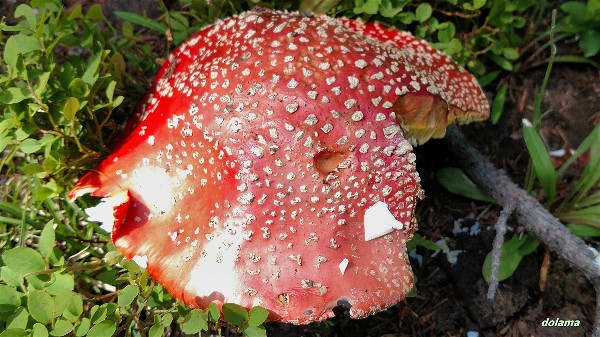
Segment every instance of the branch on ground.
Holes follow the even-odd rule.
[[[467,142],[465,138],[455,126],[450,126],[447,131],[445,139],[448,144],[449,149],[471,179],[481,188],[496,200],[505,209],[514,205],[514,213],[520,225],[531,234],[535,236],[550,249],[555,252],[558,256],[583,275],[595,286],[597,297],[596,314],[592,337],[600,337],[600,252],[586,244],[583,240],[571,234],[569,230],[534,198],[526,191],[517,186],[504,172],[495,168],[489,161]]]

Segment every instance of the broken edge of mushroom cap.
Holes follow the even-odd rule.
[[[406,92],[397,99],[393,108],[398,122],[403,128],[406,134],[414,144],[422,144],[431,138],[441,138],[445,135],[446,127],[453,122],[465,124],[475,121],[486,120],[489,116],[490,107],[486,97],[474,76],[445,54],[431,47],[426,41],[415,38],[411,33],[402,31],[374,22],[364,22],[359,19],[355,20],[341,18],[343,24],[365,35],[393,45],[400,50],[404,58],[402,63],[412,66],[410,70],[420,75],[422,79],[411,82],[412,90]]]

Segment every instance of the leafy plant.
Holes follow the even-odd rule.
[[[486,85],[499,75],[493,68],[508,71],[515,71],[519,56],[518,47],[524,42],[523,38],[529,29],[526,16],[536,17],[544,8],[544,2],[536,2],[513,0],[490,1],[482,0],[422,1],[359,0],[345,1],[329,13],[333,15],[342,14],[350,17],[358,15],[380,21],[414,33],[418,37],[423,38],[431,42],[434,47],[445,52],[476,74],[482,76],[482,84]]]
[[[583,52],[584,57],[589,58],[597,55],[600,51],[600,0],[588,0],[586,3],[574,1],[569,1],[562,4],[559,8],[567,14],[556,26],[557,32],[570,34],[575,36],[578,41],[578,45]]]

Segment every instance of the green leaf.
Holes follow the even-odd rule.
[[[64,118],[70,121],[74,119],[76,113],[79,109],[80,108],[80,104],[77,98],[73,97],[69,97],[65,103],[63,110]]]
[[[79,325],[74,329],[75,334],[77,337],[81,337],[86,335],[90,328],[91,324],[90,320],[86,317],[83,317]]]
[[[267,337],[266,330],[264,327],[252,326],[248,326],[243,330],[244,336],[249,337]]]
[[[89,95],[89,86],[80,78],[75,78],[70,81],[70,82],[68,86],[69,91],[71,95],[81,98],[83,98]]]
[[[44,160],[42,164],[42,167],[45,173],[52,174],[56,173],[57,171],[61,166],[59,161],[53,157],[49,156],[47,156]]]
[[[128,285],[122,290],[120,292],[118,296],[118,302],[119,306],[126,307],[128,307],[135,299],[138,296],[139,292],[139,287],[135,285]]]
[[[161,321],[163,325],[167,326],[171,325],[171,324],[173,320],[173,316],[172,314],[167,312],[161,317]]]
[[[166,33],[168,29],[165,25],[155,21],[153,19],[147,18],[136,13],[121,11],[116,11],[113,13],[122,19],[141,26],[151,29],[158,32],[162,34]]]
[[[28,154],[34,153],[38,151],[42,148],[42,144],[37,140],[35,139],[29,138],[20,143],[20,149],[23,153]]]
[[[182,331],[187,334],[193,334],[197,333],[201,331],[206,331],[208,328],[206,317],[202,315],[202,311],[198,309],[194,309],[189,312],[184,319],[180,325]]]
[[[593,226],[600,228],[600,205],[592,206],[580,209],[575,209],[556,215],[563,221],[572,223],[585,224]]]
[[[247,310],[239,305],[232,303],[225,303],[222,307],[223,316],[226,321],[236,326],[240,326],[248,320],[248,314]]]
[[[220,317],[220,310],[217,305],[213,302],[211,302],[208,306],[207,310],[208,310],[210,322],[218,322]]]
[[[495,55],[488,55],[490,59],[503,69],[507,71],[511,71],[513,70],[513,66],[511,62],[505,58],[501,56]]]
[[[35,14],[32,8],[26,4],[22,4],[18,6],[17,7],[14,12],[14,17],[17,18],[21,17],[25,17],[27,22],[29,26],[29,28],[33,28],[37,26],[37,19]]]
[[[36,175],[41,173],[45,173],[43,166],[37,163],[32,163],[30,164],[24,165],[21,170],[22,170],[23,173],[27,175]]]
[[[52,251],[55,246],[55,230],[53,221],[49,221],[49,222],[45,224],[40,236],[38,249],[40,253],[43,257],[47,258],[51,255]]]
[[[116,330],[116,326],[115,323],[109,320],[105,320],[93,326],[87,333],[87,337],[105,337],[112,336]]]
[[[17,328],[9,328],[0,333],[0,337],[25,337],[27,336],[27,332],[23,329]]]
[[[447,21],[447,25],[438,31],[437,35],[440,42],[449,42],[454,38],[456,31],[456,29],[453,23]]]
[[[248,324],[251,326],[257,327],[265,322],[269,314],[269,312],[265,309],[259,306],[256,306],[250,309],[249,313]]]
[[[561,10],[571,15],[572,16],[578,17],[582,17],[586,15],[587,11],[585,4],[577,1],[570,1],[564,3],[560,6]]]
[[[78,4],[72,8],[67,18],[68,21],[74,21],[72,20],[83,18],[82,8],[82,4]]]
[[[88,65],[82,77],[82,81],[92,87],[98,78],[99,71],[99,67],[101,62],[103,52],[99,52],[91,56],[89,60]]]
[[[539,240],[532,236],[528,235],[520,235],[516,232],[510,240],[503,243],[498,274],[499,281],[509,278],[515,271],[523,257],[532,253],[536,250],[539,245]],[[491,267],[492,257],[490,252],[486,257],[482,269],[485,280],[489,283],[489,278],[491,274]]]
[[[525,142],[529,153],[531,157],[534,170],[546,195],[548,201],[553,201],[556,195],[556,173],[547,149],[543,141],[536,128],[527,120],[523,118],[523,133]]]
[[[96,305],[95,307],[94,305],[90,311],[90,317],[91,323],[96,324],[97,324],[105,320],[107,316],[107,310],[105,306],[100,306]]]
[[[13,104],[18,103],[24,100],[29,98],[30,96],[29,92],[25,88],[15,87],[9,87],[0,94],[0,102],[6,104]]]
[[[0,266],[0,279],[8,285],[13,287],[17,287],[21,285],[23,282],[23,278],[20,273],[18,273],[12,270],[6,266],[2,266],[1,268]]]
[[[519,247],[518,250],[519,254],[520,254],[524,256],[528,255],[532,253],[536,250],[539,245],[539,240],[532,236],[528,235],[522,235],[524,236],[520,239],[524,241]]]
[[[506,47],[502,49],[502,55],[507,59],[513,61],[518,59],[519,58],[519,54],[517,50],[514,48],[512,48]]]
[[[20,329],[27,329],[30,315],[26,308],[21,306],[16,309],[13,313],[8,314],[8,317],[5,319],[7,328]]]
[[[13,311],[20,306],[21,302],[21,293],[17,292],[14,288],[6,285],[0,284],[0,313],[5,313]]]
[[[123,255],[119,252],[120,251],[115,250],[107,252],[103,258],[104,263],[105,263],[112,266],[122,261],[123,259]]]
[[[446,167],[439,170],[436,175],[438,182],[445,188],[452,193],[472,199],[486,202],[495,203],[495,200],[489,196],[478,187],[465,175],[463,171],[457,168]]]
[[[596,56],[600,50],[600,31],[588,30],[581,35],[578,45],[584,52],[584,57],[589,58]]]
[[[148,333],[148,337],[159,337],[163,336],[165,328],[165,326],[161,324],[155,324],[149,329]]]
[[[74,288],[75,284],[74,279],[74,275],[71,273],[53,273],[53,280],[47,284],[45,288],[50,294],[57,295],[61,294],[70,293]]]
[[[17,34],[10,37],[15,39],[15,41],[18,53],[22,54],[26,54],[33,51],[41,50],[41,45],[39,40],[33,36],[21,34]]]
[[[502,114],[506,100],[506,96],[508,85],[504,84],[497,93],[493,101],[491,109],[491,114],[490,118],[493,125],[496,125],[500,118]]]
[[[115,108],[119,106],[124,100],[124,96],[117,96],[114,100],[111,105],[112,108]]]
[[[32,337],[48,337],[49,334],[47,329],[45,325],[39,323],[35,323],[33,326],[33,331]]]
[[[521,261],[523,256],[518,253],[518,251],[506,251],[503,246],[498,273],[498,280],[502,281],[510,277],[514,273]],[[489,283],[491,274],[491,270],[492,256],[489,252],[484,261],[483,268],[482,266],[484,279]]]
[[[82,315],[83,311],[83,302],[82,298],[78,295],[74,296],[71,296],[70,301],[62,315],[68,320],[74,323],[80,319],[78,318]]]
[[[433,11],[432,6],[427,3],[422,3],[416,8],[415,13],[416,17],[419,22],[424,22],[428,20],[431,16]]]
[[[40,290],[31,290],[28,296],[27,307],[31,316],[37,321],[45,324],[49,323],[56,317],[55,302],[53,298],[47,292]]]
[[[14,68],[17,64],[18,58],[19,53],[18,52],[17,42],[14,36],[14,35],[7,39],[4,48],[3,54],[4,60],[6,64]]]
[[[381,4],[381,0],[355,0],[355,6],[353,10],[355,14],[359,14],[364,13],[371,15],[377,14],[378,12],[379,5]]]
[[[106,89],[106,95],[109,101],[113,101],[114,92],[117,82],[111,80]]]
[[[73,331],[73,327],[72,323],[61,317],[57,319],[54,325],[54,330],[50,331],[50,335],[55,336],[64,336]]]
[[[473,8],[475,9],[479,9],[483,7],[486,3],[486,0],[474,0],[473,3]]]
[[[309,12],[323,14],[327,13],[330,10],[334,8],[339,4],[339,0],[305,0],[300,2],[300,11],[305,12]]]
[[[28,247],[17,247],[7,251],[2,254],[2,259],[5,265],[20,276],[31,273],[43,271],[45,268],[45,263],[41,255],[35,250]]]
[[[573,234],[578,236],[581,237],[600,237],[600,228],[589,225],[583,224],[568,224],[567,227]]]
[[[92,21],[101,21],[105,20],[105,18],[102,12],[102,8],[99,4],[95,4],[90,7],[85,15],[85,19]]]

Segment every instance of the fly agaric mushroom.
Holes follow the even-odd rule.
[[[487,112],[485,98],[471,76],[447,57],[406,34],[321,16],[256,9],[207,27],[177,48],[161,68],[153,85],[111,153],[96,169],[83,176],[70,194],[71,199],[86,193],[105,199],[88,214],[111,225],[113,243],[126,257],[145,262],[150,273],[176,298],[193,307],[205,307],[211,302],[233,302],[248,307],[260,305],[270,311],[270,320],[304,324],[333,316],[332,308],[338,305],[350,306],[350,315],[357,319],[385,309],[403,299],[412,286],[413,279],[405,247],[416,228],[414,206],[422,194],[411,146],[397,122],[398,113],[427,117],[426,110],[432,107],[439,116],[448,105],[466,111],[469,119],[482,118]],[[447,117],[424,121],[425,127],[441,128],[439,120],[461,119],[459,111],[448,110]],[[462,87],[473,91],[474,99],[456,91]],[[393,35],[390,42],[385,42],[380,30]],[[461,76],[449,78],[442,69]],[[410,108],[401,107],[399,101],[409,102]],[[419,96],[432,103],[420,103]]]

